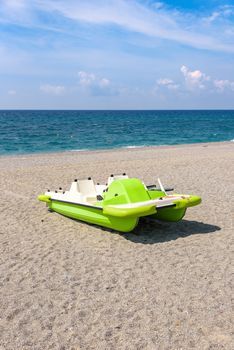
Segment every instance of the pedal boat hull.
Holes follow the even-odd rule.
[[[180,199],[174,201],[174,206],[170,207],[160,208],[160,210],[157,210],[155,214],[151,215],[151,218],[156,219],[162,221],[173,222],[177,222],[179,221],[185,216],[187,208],[195,206],[200,204],[201,202],[201,197],[193,195],[174,194],[173,196],[177,197],[176,196],[180,197]],[[154,193],[157,191],[149,191],[149,193],[152,199],[156,196],[158,196],[159,192],[158,193]],[[160,195],[165,195],[162,191]]]
[[[201,198],[197,196],[183,195],[178,195],[174,194],[170,196],[160,191],[148,190],[139,179],[128,179],[114,180],[103,193],[102,200],[91,203],[76,201],[77,195],[68,190],[65,194],[61,193],[51,193],[47,192],[43,195],[39,195],[38,199],[46,203],[49,209],[70,218],[101,226],[121,232],[131,232],[137,225],[140,217],[147,216],[156,219],[166,221],[178,221],[182,219],[188,207],[196,205],[201,202]]]
[[[47,203],[49,210],[54,211],[64,216],[81,221],[82,221],[111,229],[122,232],[130,232],[137,226],[140,216],[145,216],[150,215],[156,212],[155,206],[150,206],[146,208],[140,212],[136,210],[135,212],[126,212],[126,210],[120,211],[116,211],[112,209],[105,208],[80,204],[57,200],[50,197],[51,196],[39,195],[38,199]],[[110,215],[110,213],[116,214],[118,215]]]

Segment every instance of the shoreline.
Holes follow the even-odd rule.
[[[65,155],[72,155],[76,154],[76,155],[80,154],[85,155],[90,154],[110,153],[114,152],[114,153],[118,152],[147,151],[151,150],[170,149],[190,148],[203,147],[213,146],[228,145],[234,144],[233,140],[228,141],[204,142],[180,144],[168,145],[163,145],[141,146],[128,146],[106,149],[95,149],[73,150],[55,151],[47,152],[49,151],[43,152],[28,153],[10,154],[0,154],[0,159],[9,158],[13,159],[14,158],[27,158],[49,156],[60,155],[64,156]]]

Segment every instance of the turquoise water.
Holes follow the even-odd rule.
[[[55,152],[69,150],[84,150],[107,149],[126,147],[136,147],[156,145],[171,145],[204,142],[229,141],[234,140],[234,111],[215,111],[210,111],[0,111],[0,154],[18,154],[44,152]]]

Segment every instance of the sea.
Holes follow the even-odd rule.
[[[0,155],[9,155],[49,152],[76,151],[124,148],[135,148],[149,146],[186,144],[227,141],[234,142],[234,110],[179,110],[121,111],[68,111],[48,110],[0,110]]]

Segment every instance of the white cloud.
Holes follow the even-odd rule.
[[[108,80],[109,79],[103,78],[99,80],[99,86],[103,88],[108,87],[110,85],[110,81]]]
[[[62,95],[65,91],[65,87],[60,85],[56,85],[44,84],[46,85],[41,85],[40,88],[41,91],[47,94],[58,95]]]
[[[63,20],[58,28],[58,21],[52,22],[55,17],[62,16],[71,21],[74,28],[75,21],[101,25],[116,25],[130,31],[148,36],[151,38],[159,38],[173,41],[199,49],[223,51],[226,52],[234,52],[234,44],[230,42],[227,33],[232,30],[232,26],[228,21],[229,16],[234,14],[234,6],[230,5],[219,7],[208,17],[200,19],[196,14],[180,12],[169,7],[160,2],[132,0],[127,1],[121,0],[56,0],[37,0],[33,1],[29,0],[0,0],[0,21],[7,22],[17,23],[23,26],[40,28],[46,30],[59,31],[69,33],[68,27],[61,25],[69,22]],[[223,23],[217,23],[216,18],[223,18]],[[75,35],[73,30],[70,34]],[[47,15],[43,16],[43,12]]]
[[[110,94],[114,94],[117,92],[116,91],[113,87],[109,79],[103,77],[99,77],[92,73],[87,72],[83,71],[79,71],[78,74],[79,79],[79,83],[82,87],[87,89],[91,91],[91,93],[95,95]]]
[[[230,5],[225,5],[223,6],[222,6],[217,10],[213,12],[210,16],[206,17],[203,18],[203,21],[209,23],[211,23],[217,20],[218,19],[223,19],[230,16],[234,14],[234,6]]]
[[[110,87],[110,80],[106,78],[101,78],[96,76],[95,74],[83,71],[79,71],[78,74],[79,79],[79,83],[80,85],[85,87],[90,86],[98,86],[101,88],[107,88],[109,85]]]
[[[213,81],[215,88],[216,86],[217,91],[222,92],[226,89],[232,89],[230,90],[234,91],[234,82],[229,80],[214,80],[214,83]]]
[[[166,87],[170,90],[177,90],[179,87],[179,85],[175,83],[172,79],[166,78],[161,78],[157,80],[157,84],[158,86],[162,86]]]
[[[214,12],[209,16],[204,18],[203,20],[208,23],[210,23],[217,19],[220,15],[220,13],[218,12]]]
[[[202,90],[206,89],[213,93],[215,92],[214,87],[216,88],[216,92],[224,92],[225,90],[229,90],[234,91],[234,81],[223,79],[219,80],[212,78],[203,72],[199,70],[193,70],[195,71],[190,70],[187,66],[183,65],[180,69],[184,77],[185,87],[192,92],[198,90]],[[180,84],[169,78],[161,78],[157,80],[157,84],[153,91],[157,91],[159,87],[165,87],[171,90],[181,90],[184,84]]]
[[[83,71],[79,71],[78,74],[79,79],[79,83],[80,85],[85,87],[90,86],[98,86],[101,88],[105,88],[109,86],[110,86],[110,82],[108,79],[104,78],[100,78],[95,75],[95,74]]]
[[[85,86],[89,86],[95,83],[96,82],[96,78],[94,74],[92,73],[88,73],[84,71],[79,71],[78,73],[79,81],[80,85]]]
[[[193,71],[189,70],[189,68],[184,65],[181,68],[181,72],[183,73],[185,80],[186,85],[189,90],[203,89],[210,88],[211,88],[212,91],[212,86],[214,86],[218,92],[222,92],[225,90],[230,90],[234,91],[234,81],[233,81],[226,79],[222,79],[220,80],[212,78],[207,75],[199,70],[195,70]]]
[[[157,80],[157,84],[160,85],[166,85],[173,84],[173,80],[171,79],[165,78],[161,78]]]
[[[189,89],[193,90],[194,89],[205,89],[206,85],[206,84],[210,79],[211,78],[204,73],[199,70],[191,71],[187,66],[183,65],[180,70],[184,76],[186,85]]]
[[[41,11],[55,14],[59,14],[73,21],[73,26],[75,21],[101,25],[116,25],[130,31],[143,34],[153,38],[159,38],[177,42],[200,49],[224,51],[229,52],[234,52],[234,46],[227,41],[225,44],[225,33],[223,29],[210,26],[208,32],[206,23],[197,16],[190,13],[181,12],[169,8],[158,3],[153,7],[153,3],[146,1],[145,3],[135,0],[128,1],[118,0],[65,0],[59,0],[55,1],[49,0],[37,0],[33,6]],[[231,11],[227,9],[224,11]]]

